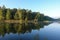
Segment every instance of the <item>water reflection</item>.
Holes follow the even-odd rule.
[[[17,33],[19,34],[30,33],[31,33],[32,30],[39,30],[40,28],[44,28],[45,25],[49,25],[51,23],[46,23],[40,22],[42,23],[33,24],[35,23],[25,23],[21,24],[17,23],[0,23],[0,37],[3,36],[3,37],[7,34],[13,33],[13,35]]]

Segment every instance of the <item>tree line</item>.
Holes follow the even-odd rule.
[[[33,20],[37,21],[35,20],[39,21],[50,20],[53,18],[43,15],[45,14],[43,14],[39,12],[33,12],[30,10],[26,9],[22,9],[12,8],[14,9],[7,8],[4,6],[2,7],[0,7],[0,20],[26,20],[24,21]]]

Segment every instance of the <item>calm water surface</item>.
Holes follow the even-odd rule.
[[[15,24],[9,23],[11,24],[5,23],[0,23],[0,40],[60,40],[60,23],[40,23],[36,24],[30,23],[19,24],[18,22],[18,24],[14,23]]]

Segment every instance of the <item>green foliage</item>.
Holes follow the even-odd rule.
[[[20,20],[21,23],[23,19],[24,21],[28,22],[26,21],[33,21],[31,20],[35,21],[39,21],[50,20],[54,20],[50,17],[46,16],[43,16],[45,15],[39,12],[32,12],[31,10],[25,9],[19,9],[13,8],[15,9],[9,9],[4,6],[0,8],[0,20],[6,19],[4,20],[12,20],[10,19],[16,20]]]
[[[3,18],[3,14],[2,16],[3,12],[2,14],[2,9],[0,9],[0,20],[4,19]]]
[[[8,9],[6,15],[6,20],[9,20],[10,18],[10,9]]]
[[[20,10],[16,10],[18,11],[15,13],[14,19],[19,20],[20,19],[21,21],[22,17],[22,14],[21,16],[22,12]]]

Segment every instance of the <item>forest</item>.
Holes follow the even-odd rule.
[[[46,16],[43,14],[39,12],[33,12],[30,10],[26,9],[22,9],[18,8],[20,9],[14,8],[13,9],[7,8],[3,5],[4,6],[0,7],[0,21],[5,20],[20,20],[20,22],[26,21],[24,22],[31,21],[50,21],[54,20],[54,19],[48,16]]]

